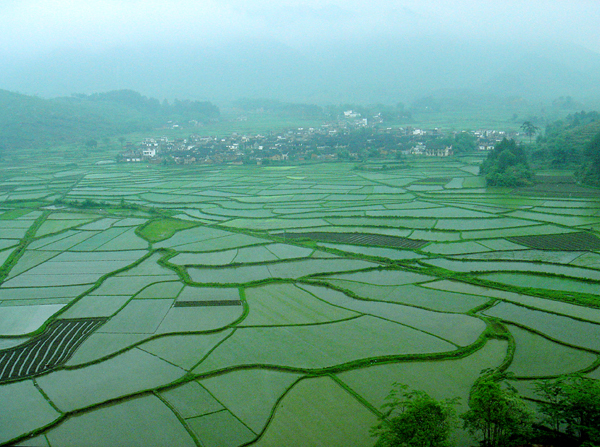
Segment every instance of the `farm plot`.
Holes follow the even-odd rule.
[[[0,250],[7,248],[13,247],[19,244],[19,239],[0,238]]]
[[[576,231],[572,229],[555,225],[545,224],[534,225],[521,227],[486,230],[477,230],[463,231],[458,234],[463,240],[480,239],[490,239],[507,238],[515,236],[525,236],[551,234],[566,234]]]
[[[333,285],[339,285],[343,289],[368,300],[396,303],[443,312],[464,313],[489,301],[488,297],[448,292],[437,290],[415,285],[391,286],[376,286],[360,283],[348,282],[329,282]],[[300,287],[328,302],[328,296],[341,294],[341,292],[325,287],[317,287],[303,284]]]
[[[403,270],[369,270],[371,271],[337,274],[330,275],[326,277],[326,280],[331,281],[338,281],[362,283],[379,286],[396,286],[415,283],[428,281],[434,279],[434,277],[424,275]]]
[[[205,253],[181,253],[169,259],[168,262],[179,265],[199,265],[220,266],[229,265],[238,254],[238,249],[236,249],[222,251]]]
[[[141,342],[148,337],[146,334],[121,334],[103,333],[95,332],[86,339],[66,363],[67,366],[75,366],[93,362],[114,354],[120,351],[124,351]]]
[[[149,285],[159,282],[180,280],[175,273],[169,276],[168,275],[157,277],[150,275],[139,276],[135,275],[127,276],[112,276],[104,280],[101,285],[90,293],[90,295],[124,295],[133,296]]]
[[[490,249],[482,244],[474,241],[466,241],[463,242],[432,243],[422,249],[425,252],[434,254],[451,255],[456,255],[468,253],[490,252]]]
[[[223,410],[186,420],[187,424],[201,442],[203,446],[209,447],[232,446],[244,445],[255,438],[256,434],[243,424],[229,411],[225,409]]]
[[[515,326],[508,327],[515,340],[516,346],[513,359],[508,371],[513,373],[518,377],[554,376],[562,374],[573,373],[588,367],[597,359],[597,355],[584,351],[574,349],[548,340],[540,336]]]
[[[276,403],[296,381],[303,377],[299,374],[290,373],[260,369],[235,371],[199,381],[202,385],[248,427],[255,433],[261,433],[270,417]]]
[[[78,244],[100,233],[96,231],[85,231],[67,230],[67,231],[54,235],[49,235],[33,241],[28,247],[30,249],[40,249],[54,251],[63,251],[68,250]]]
[[[46,226],[49,229],[56,225],[56,231],[61,231],[64,229],[78,226],[99,218],[99,215],[88,213],[79,213],[55,211],[47,216],[45,221],[36,234],[36,236],[43,235],[41,230]],[[52,231],[47,231],[46,233],[54,232]],[[58,225],[62,224],[62,228]]]
[[[518,236],[507,238],[511,241],[534,249],[545,250],[580,251],[587,251],[600,250],[600,238],[589,232],[576,232],[572,233],[551,235],[542,235]]]
[[[0,335],[5,336],[9,336],[24,335],[38,330],[45,321],[64,307],[64,304],[42,304],[40,305],[12,306],[0,306]]]
[[[140,258],[146,252],[133,251],[115,253],[107,252],[81,253],[63,253],[37,265],[16,276],[14,276],[3,284],[2,287],[42,287],[83,284],[90,284],[95,282],[102,276],[112,271],[125,267]]]
[[[309,275],[325,272],[331,272],[366,269],[378,265],[366,261],[337,258],[332,259],[313,259],[275,263],[264,265],[257,265],[237,267],[215,268],[187,268],[192,280],[197,283],[211,284],[240,284],[274,278],[287,278],[294,279]]]
[[[2,301],[1,307],[13,305],[31,305],[54,304],[67,304],[83,293],[90,286],[82,285],[80,286],[65,286],[40,288],[36,287],[18,288],[0,288],[0,301]]]
[[[224,410],[223,405],[208,392],[206,388],[202,386],[196,381],[192,381],[178,387],[160,393],[161,398],[167,401],[183,419],[188,419],[219,411]]]
[[[240,325],[245,326],[282,326],[300,324],[321,323],[345,319],[358,316],[358,313],[333,307],[291,284],[275,284],[266,286],[246,289],[246,297],[249,308],[249,314]]]
[[[491,297],[540,310],[572,317],[579,319],[597,323],[600,323],[600,309],[591,308],[584,306],[567,303],[534,296],[477,286],[465,283],[442,280],[424,284],[421,286],[433,289],[460,293],[480,297]]]
[[[391,236],[365,233],[346,233],[320,232],[298,233],[287,233],[283,234],[278,234],[277,236],[292,240],[297,240],[308,239],[317,241],[339,243],[345,244],[370,245],[411,249],[418,249],[427,243],[427,241],[409,239],[404,237]]]
[[[378,211],[373,211],[367,212],[367,215],[375,217],[380,216],[410,217],[417,218],[429,218],[442,219],[446,218],[451,219],[474,219],[495,217],[495,216],[483,212],[446,206],[440,209],[434,208],[420,209],[400,210]]]
[[[530,226],[533,224],[531,221],[513,218],[493,217],[489,217],[484,219],[439,219],[435,225],[435,229],[440,230],[466,231],[473,230],[481,230],[502,229],[526,226]]]
[[[379,247],[358,246],[354,245],[342,244],[318,243],[317,246],[322,247],[329,248],[351,253],[369,256],[384,258],[395,260],[418,259],[424,256],[407,250],[403,250]]]
[[[26,380],[0,386],[0,402],[2,402],[3,410],[0,414],[0,443],[4,444],[21,435],[48,424],[59,418],[60,414],[50,405],[31,380]]]
[[[0,382],[38,375],[55,368],[65,363],[85,338],[104,322],[104,319],[80,319],[76,320],[56,320],[41,335],[34,338],[21,345],[5,350],[0,350]]]
[[[337,306],[357,312],[361,314],[374,316],[399,323],[422,331],[450,342],[459,346],[465,346],[474,342],[487,327],[483,321],[473,317],[460,314],[440,313],[418,308],[406,306],[400,304],[358,300],[349,297],[341,293],[329,293],[325,292],[328,302]]]
[[[64,312],[61,316],[65,318],[81,318],[104,317],[109,317],[116,313],[120,309],[128,302],[131,296],[125,295],[115,295],[111,296],[93,295],[88,295],[81,298]]]
[[[149,298],[176,298],[179,294],[184,286],[181,282],[177,281],[170,281],[166,282],[161,282],[153,284],[147,287],[135,296],[135,298],[142,298],[140,299]]]
[[[571,264],[590,268],[600,269],[600,254],[594,253],[585,253],[575,259]]]
[[[466,398],[473,383],[479,376],[480,371],[485,368],[494,368],[498,366],[504,361],[507,354],[508,345],[506,341],[490,340],[483,347],[465,358],[434,361],[419,361],[394,364],[386,364],[351,370],[337,374],[340,380],[378,409],[383,405],[393,383],[399,381],[413,387],[422,389],[438,399],[457,396],[462,396],[462,406],[466,407],[468,400]]]
[[[520,273],[496,273],[481,275],[482,278],[503,284],[507,284],[524,288],[532,288],[581,293],[600,295],[600,289],[596,283],[588,283],[571,279]]]
[[[369,430],[376,422],[376,415],[360,403],[357,399],[328,377],[312,379],[305,379],[294,386],[285,396],[275,410],[275,415],[263,434],[254,445],[263,447],[270,446],[274,447],[284,445],[293,438],[295,446],[302,447],[343,447],[348,445],[348,440],[352,440],[353,445],[372,446],[375,441],[369,434]],[[297,435],[302,432],[302,436]]]
[[[232,324],[243,315],[243,307],[241,302],[236,303],[210,302],[213,305],[197,306],[175,306],[169,309],[157,329],[155,333],[171,333],[211,331],[223,328]],[[196,301],[192,303],[200,304],[201,302]]]
[[[11,244],[18,243],[18,240],[24,237],[26,232],[30,228],[34,221],[28,220],[0,220],[0,231],[2,235],[2,240],[9,240],[4,244]]]
[[[10,262],[2,271],[0,293],[0,373],[21,381],[0,384],[0,402],[11,414],[0,414],[0,439],[12,439],[49,424],[42,434],[24,443],[50,445],[165,445],[303,445],[373,445],[368,431],[393,382],[400,381],[440,398],[462,396],[465,410],[469,389],[483,368],[496,368],[510,359],[507,340],[493,339],[484,322],[501,318],[517,343],[510,370],[525,378],[566,373],[590,367],[600,353],[600,310],[547,298],[595,300],[582,290],[600,280],[600,251],[597,247],[598,201],[518,196],[487,188],[476,175],[479,158],[446,160],[410,160],[411,170],[354,171],[354,164],[336,163],[293,166],[187,166],[175,169],[151,165],[93,164],[106,157],[91,153],[89,159],[78,159],[79,168],[66,170],[61,157],[39,165],[7,170],[3,197],[48,195],[34,203],[4,203],[0,216],[0,255]],[[501,282],[504,291],[445,279],[494,278],[523,278],[522,286]],[[82,337],[74,322],[106,321]],[[543,277],[533,296],[510,292]],[[57,210],[50,202],[59,196],[80,201]],[[50,402],[62,411],[77,411],[60,423]],[[83,208],[86,199],[106,202],[104,207]],[[473,440],[459,432],[457,445],[471,445]],[[31,401],[31,410],[19,406],[21,397]],[[20,242],[16,263],[8,256]],[[49,359],[34,354],[45,349]]]
[[[551,214],[546,214],[527,211],[517,210],[506,215],[518,218],[534,220],[542,222],[546,222],[573,227],[588,225],[600,222],[600,217],[598,216],[593,217],[583,216],[574,216]]]
[[[132,349],[111,359],[79,369],[54,371],[37,379],[39,385],[53,403],[62,411],[70,411],[87,407],[91,405],[167,384],[176,380],[184,375],[185,371],[154,356],[138,349]]]
[[[202,226],[194,228],[179,231],[169,238],[163,241],[154,244],[154,247],[159,248],[173,248],[178,247],[178,250],[186,251],[184,247],[189,244],[195,243],[208,240],[215,239],[231,235],[232,233],[218,229],[211,228],[211,227]]]
[[[586,252],[574,251],[570,252],[545,250],[534,250],[522,249],[514,251],[494,251],[486,253],[482,253],[459,256],[457,258],[462,259],[495,260],[527,261],[566,264],[572,263]],[[481,243],[490,246],[486,241]]]
[[[482,312],[482,313],[489,316],[496,317],[508,322],[515,323],[543,334],[552,339],[572,346],[584,348],[596,352],[600,352],[600,325],[590,323],[576,320],[566,317],[529,309],[509,303],[500,303],[489,309]]]
[[[152,354],[170,363],[180,367],[186,370],[191,370],[214,348],[221,342],[232,334],[232,329],[224,329],[220,331],[200,334],[170,335],[164,336],[145,342],[139,346],[139,349]]]
[[[466,411],[470,389],[473,383],[479,376],[482,369],[498,367],[505,359],[508,347],[506,342],[495,340],[489,340],[485,346],[474,353],[464,358],[447,360],[377,365],[341,373],[336,376],[352,390],[376,408],[381,409],[389,392],[396,381],[409,385],[411,388],[424,390],[433,397],[437,399],[461,397],[459,412]],[[474,441],[466,432],[457,430],[455,441],[458,445],[472,445]]]
[[[352,320],[318,325],[282,327],[261,327],[237,329],[234,334],[215,349],[193,372],[199,374],[239,366],[258,365],[285,366],[296,368],[318,369],[381,356],[396,356],[454,351],[457,347],[440,339],[411,328],[370,316],[364,316]]]
[[[19,259],[16,265],[11,268],[7,278],[11,278],[20,274],[60,254],[52,251],[25,250]]]
[[[173,303],[173,299],[137,299],[131,301],[102,327],[98,332],[105,333],[148,334],[154,334],[170,309]]]
[[[371,226],[371,231],[379,235],[379,230],[382,228],[402,228],[407,230],[403,234],[407,235],[411,233],[409,230],[417,228],[424,229],[431,229],[437,221],[433,219],[405,218],[391,217],[356,217],[356,215],[351,217],[328,217],[327,220],[333,225],[351,227],[367,227],[362,230],[368,232]]]
[[[222,266],[230,264],[258,263],[290,259],[303,258],[310,256],[313,251],[312,249],[286,244],[269,244],[269,245],[249,247],[218,252],[202,253],[181,253],[169,260],[170,263],[181,265],[207,265]]]
[[[229,233],[226,236],[202,241],[185,244],[176,247],[176,249],[180,251],[203,252],[209,252],[257,245],[261,245],[270,242],[269,240],[243,234],[235,234]]]
[[[352,217],[328,217],[327,221],[334,225],[357,227],[367,227],[364,231],[368,231],[368,227],[373,227],[372,231],[375,230],[378,235],[380,228],[403,228],[410,230],[417,228],[424,229],[432,229],[436,222],[435,219],[406,218],[398,217],[356,217],[356,215]],[[407,235],[411,232],[408,231],[403,234]]]
[[[235,219],[222,224],[222,225],[233,228],[245,228],[253,230],[271,230],[290,229],[308,227],[314,227],[329,226],[328,222],[322,219],[293,219],[271,218],[269,219]]]
[[[423,262],[447,269],[459,272],[501,272],[506,271],[511,272],[525,272],[523,273],[515,273],[516,277],[527,272],[567,276],[575,278],[594,280],[600,280],[600,271],[591,269],[557,265],[528,262],[484,261],[477,261],[441,259],[435,259],[431,260],[424,260]],[[505,275],[502,272],[496,275]]]
[[[169,408],[155,396],[146,396],[123,402],[118,404],[100,408],[69,419],[47,433],[47,437],[51,445],[58,445],[68,447],[86,446],[93,447],[114,446],[125,445],[135,447],[159,447],[168,445],[175,447],[195,447],[196,443]]]

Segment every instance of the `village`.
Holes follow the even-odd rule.
[[[390,158],[400,159],[407,156],[446,157],[459,153],[490,150],[504,138],[513,138],[519,134],[496,130],[461,131],[445,132],[437,128],[425,129],[414,127],[383,127],[378,115],[368,119],[350,110],[345,112],[343,118],[333,123],[325,123],[319,127],[299,128],[278,133],[248,135],[235,133],[224,137],[192,135],[186,138],[175,138],[159,137],[147,138],[136,144],[130,142],[124,143],[124,149],[117,157],[117,162],[130,163],[147,162],[169,164],[254,164],[259,165],[314,161],[362,161],[367,159]]]

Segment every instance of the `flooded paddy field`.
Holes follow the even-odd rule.
[[[470,388],[483,368],[500,368],[515,374],[515,383],[579,371],[598,378],[600,359],[600,195],[598,189],[572,190],[568,196],[543,185],[519,191],[488,189],[468,161],[418,160],[401,170],[357,170],[352,163],[309,164],[296,166],[252,166],[168,167],[156,165],[95,164],[93,158],[75,167],[53,158],[41,164],[3,169],[0,196],[0,445],[103,445],[124,442],[128,445],[237,446],[279,446],[301,429],[307,445],[374,445],[369,432],[393,383],[402,382],[441,398],[460,396],[465,409]]]

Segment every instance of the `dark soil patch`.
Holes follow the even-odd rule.
[[[509,241],[535,249],[544,250],[577,251],[585,251],[600,250],[600,238],[591,233],[585,232],[547,235],[515,236],[513,237],[506,237]]]
[[[415,240],[403,237],[363,233],[341,233],[319,232],[310,232],[308,233],[281,233],[277,235],[286,239],[297,240],[308,239],[316,241],[361,245],[389,247],[411,249],[418,249],[430,241],[419,240]]]

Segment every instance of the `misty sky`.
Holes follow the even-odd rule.
[[[558,40],[571,42],[600,53],[600,33],[597,28],[600,15],[600,0],[479,0],[332,0],[85,0],[2,0],[0,4],[0,53],[34,57],[66,49],[103,50],[121,46],[176,45],[182,43],[215,48],[233,41],[244,39],[270,39],[295,48],[317,46],[324,42],[348,41],[388,37],[399,38],[417,35],[442,38],[520,41]]]

